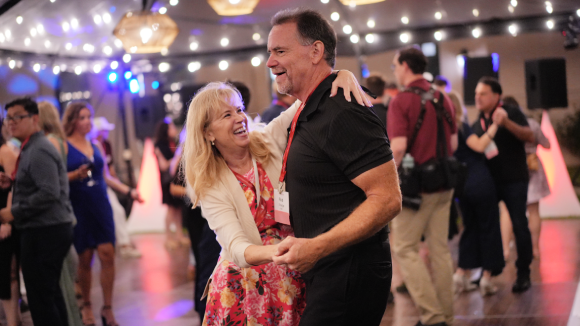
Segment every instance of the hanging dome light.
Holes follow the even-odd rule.
[[[132,53],[154,53],[161,52],[164,48],[168,48],[172,44],[179,32],[177,25],[169,16],[161,14],[148,12],[145,11],[136,13],[132,12],[125,14],[112,33],[122,42],[124,50]]]
[[[244,15],[252,13],[257,4],[258,4],[259,0],[207,0],[208,4],[215,10],[218,15],[225,16],[233,16]]]
[[[352,7],[359,5],[363,5],[381,2],[386,1],[384,0],[340,0],[341,3]]]

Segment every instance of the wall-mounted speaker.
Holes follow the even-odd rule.
[[[527,105],[529,109],[540,108],[544,109],[557,108],[564,108],[568,107],[566,75],[566,63],[564,58],[546,58],[542,59],[530,60],[525,62],[526,91],[527,99]]]
[[[165,104],[161,96],[154,95],[156,96],[147,96],[141,97],[135,96],[133,99],[133,108],[135,127],[135,131],[136,137],[143,140],[143,139],[154,136],[156,124],[164,119],[165,115]]]
[[[499,74],[499,55],[494,53],[490,56],[482,57],[465,57],[464,74],[463,84],[465,105],[475,105],[475,89],[480,78],[486,76],[498,78]]]

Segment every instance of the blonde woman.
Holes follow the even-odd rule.
[[[69,326],[79,326],[83,323],[80,318],[79,311],[75,296],[75,288],[76,272],[78,265],[78,256],[73,245],[65,258],[59,282],[67,310],[67,313]],[[38,102],[39,114],[39,126],[44,132],[48,139],[55,147],[60,154],[63,160],[63,164],[66,164],[66,159],[68,151],[68,146],[65,140],[65,135],[60,122],[58,111],[54,105],[46,101]],[[77,223],[75,219],[73,226]]]
[[[104,304],[101,310],[101,317],[103,325],[110,326],[118,325],[114,316],[112,305],[113,288],[115,275],[115,234],[112,209],[107,196],[107,186],[117,191],[128,194],[134,199],[141,202],[141,197],[136,190],[122,183],[117,179],[112,177],[103,158],[103,151],[98,143],[93,143],[86,138],[92,128],[92,120],[93,112],[91,107],[88,103],[78,102],[68,104],[63,117],[63,125],[67,138],[69,149],[67,157],[67,166],[70,188],[70,199],[76,217],[78,221],[74,229],[74,245],[79,255],[79,263],[78,276],[83,302],[82,311],[81,309],[83,325],[95,325],[95,320],[90,299],[91,283],[92,277],[91,264],[95,250],[101,263],[101,282]]]
[[[261,132],[247,130],[248,121],[239,92],[227,83],[210,83],[198,92],[190,105],[187,120],[187,136],[184,147],[183,159],[186,178],[192,197],[201,202],[202,209],[211,229],[215,231],[222,250],[218,263],[211,278],[203,325],[220,325],[224,323],[273,324],[298,325],[305,304],[304,295],[304,283],[299,273],[272,262],[272,258],[282,240],[293,233],[292,227],[277,222],[274,218],[273,195],[278,185],[283,153],[287,139],[287,129],[298,107],[298,102],[267,125]],[[341,73],[334,85],[344,85],[345,94],[349,95],[352,88],[360,104],[364,97],[351,74]]]
[[[482,154],[492,141],[498,128],[497,124],[493,123],[481,138],[474,134],[466,120],[464,107],[460,95],[456,92],[452,91],[449,96],[455,108],[458,131],[458,147],[454,156],[468,167],[463,193],[459,197],[463,220],[464,229],[460,239],[458,267],[453,277],[455,292],[467,291],[476,288],[469,282],[469,270],[481,267],[484,271],[480,283],[480,291],[482,295],[494,294],[497,290],[496,286],[491,283],[491,277],[501,273],[505,264],[503,256],[496,191],[492,177],[485,163],[486,157]]]

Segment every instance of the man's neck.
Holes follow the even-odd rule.
[[[312,77],[305,81],[303,87],[295,94],[290,94],[295,97],[304,103],[312,93],[318,86],[332,71],[331,67],[326,66],[325,68],[321,67],[315,70],[311,75]]]
[[[41,130],[34,130],[32,131],[31,131],[25,135],[18,137],[14,137],[17,138],[21,143],[28,139],[33,135],[39,131]]]
[[[418,80],[423,78],[424,77],[420,74],[413,74],[406,76],[406,77],[404,81],[404,86],[407,87],[412,83]]]
[[[488,109],[482,110],[483,116],[484,114],[485,119],[490,119],[492,113],[494,109],[495,108],[490,108],[492,109]]]
[[[240,174],[244,174],[251,169],[252,162],[250,150],[246,149],[242,149],[238,151],[220,151],[225,161],[229,168]]]

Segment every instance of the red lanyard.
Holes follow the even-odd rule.
[[[483,117],[481,117],[480,120],[481,125],[484,132],[486,132],[488,128],[487,126],[487,122],[485,118]],[[502,107],[503,106],[503,102],[500,100],[494,109],[491,111],[490,116],[490,120],[492,120],[492,118],[493,114],[498,107]]]
[[[299,108],[294,117],[292,121],[290,133],[288,138],[288,142],[284,153],[283,160],[282,168],[279,180],[280,185],[280,189],[282,189],[281,185],[285,180],[286,172],[286,165],[290,147],[292,143],[296,128],[298,119],[305,105],[308,101],[313,92],[317,89],[320,84],[331,74],[329,74],[316,86]]]
[[[30,140],[30,136],[29,136],[22,142],[21,146],[21,150],[18,156],[16,161],[15,168],[11,176],[14,182],[18,169],[22,152],[24,148],[29,141]]]

